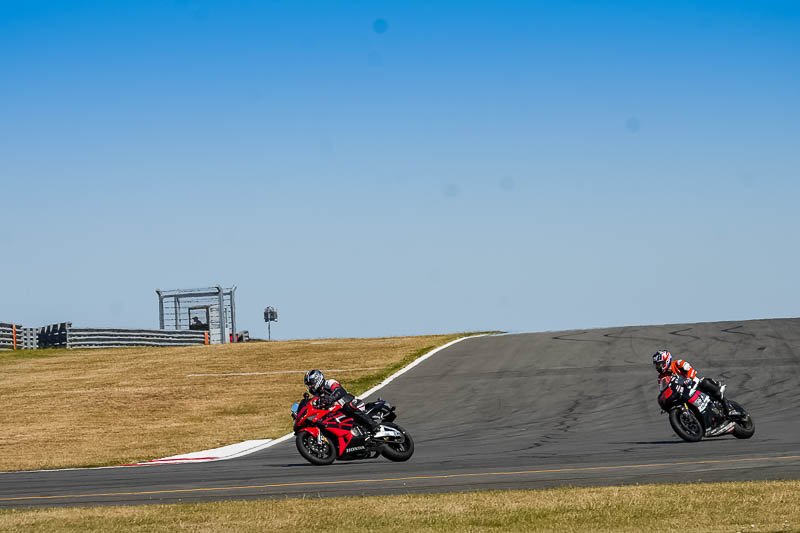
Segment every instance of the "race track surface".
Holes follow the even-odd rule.
[[[201,464],[0,474],[0,505],[7,507],[196,501],[297,496],[329,496],[642,483],[800,478],[800,318],[507,335],[469,339],[442,351],[383,388],[378,394],[398,407],[398,422],[415,436],[416,453],[408,463],[392,463],[382,458],[317,467],[306,464],[296,451],[293,440],[241,459]],[[719,377],[728,383],[728,394],[752,412],[757,432],[751,440],[738,440],[730,436],[688,444],[676,438],[656,402],[657,386],[650,355],[662,346],[695,365],[701,376]]]

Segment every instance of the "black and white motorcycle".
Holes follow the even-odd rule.
[[[694,442],[707,438],[733,434],[735,438],[746,439],[752,437],[755,431],[755,425],[751,416],[741,405],[734,401],[727,400],[731,407],[730,413],[726,415],[722,404],[707,394],[697,389],[698,381],[674,374],[667,386],[659,393],[658,402],[663,411],[669,413],[669,421],[675,433],[685,441]]]

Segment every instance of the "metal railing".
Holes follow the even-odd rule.
[[[38,328],[38,340],[40,348],[66,348],[68,339],[68,331],[71,326],[70,322],[64,322],[45,326]]]
[[[202,331],[179,331],[136,329],[106,328],[74,328],[70,322],[46,326],[39,329],[39,346],[44,347],[77,348],[99,348],[145,346],[157,347],[168,346],[185,346],[209,344],[208,332]]]
[[[38,333],[36,328],[25,328],[17,324],[9,323],[0,323],[0,350],[33,349],[38,348]]]
[[[95,348],[141,346],[163,347],[168,346],[187,346],[208,344],[208,332],[202,331],[181,331],[97,328],[69,328],[67,335],[67,348]]]
[[[109,328],[73,328],[70,322],[57,323],[37,328],[25,328],[12,323],[0,322],[0,350],[10,350],[48,348],[100,348],[142,346],[159,347],[204,345],[210,342],[208,331],[181,331]]]

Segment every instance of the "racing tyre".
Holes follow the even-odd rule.
[[[738,411],[744,413],[744,416],[740,419],[735,421],[735,426],[732,433],[736,438],[745,439],[752,437],[755,431],[755,425],[749,413],[741,407],[741,405],[733,401],[728,402]]]
[[[405,438],[404,442],[400,443],[386,443],[381,450],[381,454],[386,458],[392,461],[402,462],[410,459],[414,452],[414,442],[410,434],[405,429],[398,425],[393,423],[384,423],[385,426],[392,427],[402,433]]]
[[[690,442],[696,442],[701,440],[704,432],[701,424],[694,413],[690,409],[682,408],[676,408],[669,412],[669,420],[673,429],[678,436],[684,440]]]
[[[301,431],[296,436],[296,446],[300,454],[310,463],[316,465],[329,465],[334,462],[336,455],[335,447],[331,440],[323,433],[321,433],[321,442],[315,437],[306,431]]]

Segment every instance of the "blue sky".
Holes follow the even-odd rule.
[[[263,336],[262,308],[278,307],[277,338],[414,334],[486,329],[524,331],[798,315],[800,245],[800,4],[793,2],[259,2],[255,1],[1,2],[0,7],[0,223],[2,229],[0,318],[33,326],[67,320],[82,326],[157,327],[157,289],[237,284],[239,327]]]

